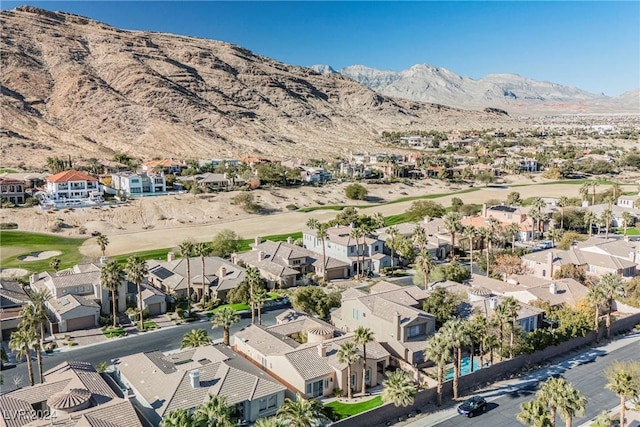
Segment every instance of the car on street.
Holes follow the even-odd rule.
[[[468,417],[472,417],[487,410],[487,403],[485,399],[481,396],[473,396],[458,406],[457,410],[459,414]]]

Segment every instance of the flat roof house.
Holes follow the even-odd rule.
[[[133,403],[153,425],[159,425],[162,419],[170,412],[179,409],[191,410],[208,401],[210,395],[217,396],[224,396],[228,405],[233,406],[235,414],[247,422],[254,422],[257,418],[272,416],[284,402],[286,388],[265,372],[224,345],[207,345],[166,355],[159,351],[144,352],[122,357],[116,367],[116,378],[121,385],[133,393]]]

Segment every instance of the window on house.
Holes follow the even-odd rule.
[[[264,399],[260,399],[259,402],[259,411],[265,411],[267,408],[267,400],[266,398]]]
[[[356,374],[352,374],[351,378],[351,382],[350,384],[353,388],[356,384]]]
[[[370,369],[366,369],[365,374],[365,381],[366,383],[370,383],[371,371]]]
[[[415,325],[408,328],[407,333],[407,337],[410,338],[418,336],[423,335],[426,333],[426,324],[418,324],[420,325]]]
[[[375,245],[374,248],[374,249],[377,253],[379,250],[379,245]]]
[[[358,320],[359,320],[359,310],[355,308],[352,311],[352,315],[353,319]]]
[[[274,394],[273,396],[270,396],[267,401],[267,409],[271,409],[276,407],[277,403],[277,398]]]

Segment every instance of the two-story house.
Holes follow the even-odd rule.
[[[153,160],[142,163],[141,167],[143,172],[162,172],[172,174],[180,174],[182,170],[187,168],[186,163],[182,161],[178,161],[174,159],[162,159],[158,160]]]
[[[22,287],[18,282],[2,279],[0,279],[0,341],[5,340],[9,340],[11,333],[18,329],[18,326],[22,318],[21,310],[32,301],[30,299]]]
[[[226,346],[220,345],[207,345],[166,355],[158,351],[139,353],[119,358],[115,375],[120,385],[135,396],[132,400],[137,408],[152,425],[160,425],[163,418],[173,411],[180,409],[192,411],[198,406],[207,402],[211,396],[224,397],[227,404],[232,408],[233,416],[250,423],[255,422],[258,418],[272,416],[284,402],[286,388],[268,374]]]
[[[252,325],[235,334],[234,343],[236,350],[286,385],[292,392],[300,394],[306,398],[330,396],[336,388],[345,391],[350,387],[357,393],[362,387],[364,362],[362,346],[357,346],[361,358],[351,366],[351,378],[348,377],[346,364],[339,362],[337,355],[340,345],[353,340],[353,334],[334,337],[335,328],[326,323],[307,315],[284,313],[279,318],[279,324],[268,327]],[[364,378],[366,385],[371,387],[382,383],[385,368],[389,365],[390,353],[375,341],[366,345],[367,357]]]
[[[331,313],[331,321],[337,327],[346,332],[355,330],[358,326],[364,326],[370,328],[379,341],[394,355],[411,364],[419,364],[424,362],[424,352],[427,340],[435,331],[435,317],[421,309],[422,302],[427,296],[427,292],[415,286],[407,286],[403,287],[385,282],[380,282],[372,287],[369,294],[362,291],[351,288],[342,293],[342,306]]]
[[[103,192],[102,187],[97,179],[83,172],[72,170],[68,170],[48,177],[45,191],[50,199],[56,201],[73,201],[86,199],[91,200],[102,200]]]
[[[0,177],[0,201],[6,201],[15,204],[21,204],[25,203],[26,198],[25,187],[22,181],[6,177]]]
[[[308,230],[303,232],[303,247],[321,255],[323,254],[323,243],[326,256],[345,262],[350,266],[349,274],[356,274],[358,271],[363,272],[370,271],[379,273],[382,268],[391,266],[391,257],[384,253],[384,242],[377,238],[368,236],[358,239],[358,243],[351,235],[352,228],[347,226],[335,226],[327,229],[327,235],[325,239],[318,238],[315,230]]]
[[[481,213],[477,216],[468,216],[461,219],[462,226],[473,226],[477,228],[485,228],[489,227],[489,220],[492,218],[498,221],[501,227],[505,228],[512,224],[517,224],[519,228],[519,232],[515,239],[522,241],[530,241],[534,239],[534,231],[536,236],[541,236],[544,232],[548,230],[549,224],[548,220],[542,220],[537,223],[526,213],[524,209],[516,206],[508,206],[504,205],[490,206],[483,204]]]
[[[241,264],[257,268],[262,276],[271,288],[284,288],[294,286],[301,283],[305,283],[305,277],[309,274],[319,277],[323,277],[323,272],[326,268],[327,280],[349,278],[349,264],[327,256],[326,264],[323,268],[323,256],[294,244],[291,238],[286,242],[261,241],[261,237],[257,237],[252,251],[232,255],[232,263]]]
[[[428,241],[427,246],[427,250],[432,258],[439,260],[445,259],[451,251],[451,235],[446,229],[443,218],[431,218],[427,217],[422,221],[418,223],[402,223],[395,226],[397,233],[409,238],[415,233],[416,228],[420,227],[424,229]],[[389,237],[388,234],[390,227],[385,227],[372,232],[378,239],[386,242]],[[395,259],[393,265],[397,265]],[[388,247],[385,252],[389,252]]]
[[[163,172],[159,173],[147,172],[138,173],[120,172],[111,175],[111,187],[118,192],[128,197],[139,196],[162,193],[166,193],[166,180]]]

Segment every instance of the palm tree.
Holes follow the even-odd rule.
[[[433,362],[437,365],[437,405],[442,406],[442,388],[444,377],[444,369],[446,364],[452,361],[452,356],[450,347],[444,335],[439,332],[427,341],[427,346],[425,352],[425,358]]]
[[[567,382],[562,378],[554,378],[552,377],[543,382],[536,394],[537,399],[546,407],[549,407],[549,415],[553,426],[555,426],[556,413],[558,408],[566,405],[566,398]]]
[[[245,274],[245,279],[249,285],[249,301],[251,308],[251,323],[254,324],[255,322],[255,314],[256,308],[254,302],[254,296],[256,293],[256,289],[261,286],[262,281],[259,270],[254,267],[248,267]]]
[[[510,358],[514,358],[514,346],[515,328],[518,315],[521,306],[517,300],[513,297],[507,297],[498,305],[503,305],[505,314],[510,320]]]
[[[139,329],[144,331],[143,309],[143,305],[141,284],[145,276],[147,276],[149,272],[145,261],[137,255],[133,255],[128,258],[125,265],[126,276],[128,280],[136,284],[137,288],[138,298],[139,320]]]
[[[484,353],[489,352],[489,363],[493,366],[494,360],[494,350],[500,346],[498,339],[494,334],[486,334],[483,338],[481,344],[481,352]]]
[[[16,352],[16,357],[19,361],[23,356],[26,360],[30,384],[32,387],[34,384],[34,374],[31,359],[31,349],[35,342],[37,344],[37,336],[33,328],[22,327],[13,332],[12,332],[9,343],[9,348]]]
[[[521,407],[521,411],[517,416],[517,420],[530,427],[552,427],[553,425],[546,406],[538,398],[531,401],[522,403]]]
[[[558,205],[561,209],[561,222],[560,229],[564,230],[564,225],[565,207],[568,206],[569,202],[569,198],[566,196],[561,196],[558,201]]]
[[[562,404],[558,405],[558,411],[560,415],[565,421],[565,427],[572,427],[572,420],[576,415],[580,416],[584,414],[586,403],[586,398],[581,392],[575,389],[569,384],[567,383],[565,387],[565,399],[563,399]]]
[[[486,227],[482,227],[478,229],[478,233],[486,249],[486,274],[488,278],[490,271],[490,247],[491,243],[492,233],[490,229]]]
[[[212,322],[214,327],[223,327],[224,332],[223,337],[223,341],[224,345],[229,346],[230,341],[229,330],[232,325],[238,322],[240,318],[233,308],[226,306],[228,307],[223,307],[215,312]]]
[[[504,353],[503,349],[504,343],[504,324],[509,321],[510,317],[510,313],[507,311],[508,307],[503,304],[498,304],[493,312],[493,316],[498,326],[499,336],[498,335],[500,359],[502,360]]]
[[[322,244],[323,264],[322,270],[323,272],[323,282],[326,283],[327,279],[326,266],[327,268],[326,253],[326,248],[325,241],[327,237],[327,231],[328,225],[321,223],[315,218],[311,218],[306,222],[306,226],[316,231],[316,237],[320,240]]]
[[[561,238],[563,234],[563,230],[553,227],[548,230],[548,235],[550,239],[552,242],[552,246],[556,246],[555,245],[556,242],[560,241]]]
[[[168,413],[163,419],[161,423],[161,427],[194,427],[194,418],[190,412],[186,409],[178,409]]]
[[[401,406],[405,407],[413,404],[417,389],[409,376],[405,371],[399,369],[389,374],[383,382],[383,389],[381,396],[383,402],[392,402],[397,407]]]
[[[386,231],[387,237],[385,243],[391,251],[391,266],[393,269],[394,263],[394,258],[396,246],[396,242],[399,234],[398,227],[392,226]]]
[[[40,382],[44,382],[43,370],[41,352],[44,348],[45,328],[48,321],[46,302],[53,297],[48,289],[40,291],[36,290],[31,293],[31,298],[33,303],[32,308],[26,317],[28,318],[27,323],[37,331],[38,335],[38,343],[36,351],[37,351],[39,376]],[[25,318],[23,314],[23,322]]]
[[[198,406],[194,413],[195,422],[201,426],[222,427],[230,427],[234,425],[232,421],[232,408],[227,403],[225,396],[209,395],[208,401]]]
[[[579,194],[582,200],[582,201],[586,201],[588,198],[590,186],[590,183],[588,182],[584,182],[586,183],[582,184],[579,190]]]
[[[626,398],[636,398],[640,393],[640,381],[637,374],[640,372],[640,364],[636,361],[634,362],[616,362],[608,368],[605,372],[608,381],[606,388],[612,391],[620,397],[620,427],[625,427]],[[634,363],[637,365],[632,367]]]
[[[101,233],[96,237],[96,242],[100,248],[102,256],[102,257],[106,257],[105,256],[106,247],[109,245],[109,241],[106,235],[105,235]]]
[[[584,224],[588,229],[588,234],[590,238],[592,235],[593,229],[593,225],[597,220],[596,215],[592,212],[593,211],[587,210],[584,215]]]
[[[633,217],[630,212],[625,211],[622,215],[624,231],[624,235],[626,236],[628,227],[633,223]]]
[[[186,262],[187,286],[187,302],[188,306],[187,310],[190,316],[191,306],[191,283],[190,262],[190,258],[194,251],[194,244],[191,240],[186,240],[179,244],[178,250],[179,254],[184,258]]]
[[[211,255],[212,251],[212,248],[210,244],[206,242],[201,242],[196,244],[194,248],[194,255],[201,257],[201,281],[203,294],[205,294],[205,286],[206,286],[205,279],[205,258]],[[210,287],[206,287],[206,292],[207,297],[209,297],[210,291]]]
[[[460,231],[461,227],[460,218],[460,214],[454,212],[450,212],[445,215],[444,220],[444,225],[446,229],[451,235],[451,246],[452,248],[451,253],[453,257],[455,250],[455,242],[456,232]]]
[[[509,237],[511,238],[511,253],[515,252],[515,242],[520,232],[520,228],[519,224],[515,223],[510,223],[506,228],[506,232]]]
[[[42,356],[41,352],[43,348],[42,340],[38,332],[42,321],[41,315],[35,305],[29,304],[23,308],[20,312],[22,318],[19,324],[20,328],[32,330],[36,333],[36,339],[31,346],[36,354],[39,378],[40,383],[44,383],[42,360]]]
[[[269,295],[266,289],[260,286],[255,289],[253,295],[250,295],[250,303],[255,309],[258,315],[258,324],[261,324],[261,314],[262,308],[268,299]]]
[[[49,263],[50,268],[54,270],[57,273],[59,269],[60,265],[60,259],[56,257],[55,257],[51,259]]]
[[[190,347],[193,348],[202,346],[208,344],[212,342],[212,340],[208,333],[203,329],[196,329],[188,332],[184,334],[181,344],[181,349]]]
[[[253,427],[286,427],[277,417],[273,416],[274,417],[262,418],[258,418],[253,425]]]
[[[462,230],[462,235],[469,240],[470,260],[470,269],[472,273],[473,271],[473,252],[474,240],[477,235],[477,230],[474,226],[470,225],[471,226],[464,226]]]
[[[362,269],[364,265],[364,252],[362,255],[363,261],[360,265],[360,248],[359,239],[364,236],[363,230],[359,227],[355,227],[351,229],[350,236],[351,238],[355,239],[356,245],[356,259],[357,257],[356,265],[357,277],[361,277]]]
[[[363,362],[362,385],[362,394],[364,395],[366,391],[366,378],[367,358],[366,345],[374,341],[374,333],[368,328],[362,326],[358,326],[354,331],[354,340],[357,345],[361,345],[363,349]]]
[[[606,273],[600,280],[596,286],[599,286],[605,297],[607,314],[606,312],[606,335],[608,340],[610,338],[611,318],[611,314],[613,303],[615,298],[623,294],[624,290],[624,285],[620,277],[614,273]]]
[[[347,398],[350,399],[352,398],[352,389],[351,370],[351,366],[358,361],[360,357],[358,353],[357,348],[354,342],[349,341],[340,345],[337,352],[337,356],[339,363],[343,363],[347,365]],[[363,380],[364,383],[364,377]]]
[[[102,285],[106,289],[110,290],[112,295],[112,306],[113,324],[113,328],[116,328],[117,324],[117,305],[116,292],[121,283],[122,270],[117,260],[111,260],[101,269],[100,280]]]
[[[616,201],[619,196],[620,196],[621,192],[621,188],[620,184],[616,183],[613,183],[611,187],[611,196],[612,200]]]
[[[422,250],[416,259],[415,265],[418,269],[423,275],[423,282],[425,290],[426,290],[428,286],[429,278],[431,271],[435,268],[436,264],[435,262],[427,250]]]
[[[415,228],[411,237],[413,244],[418,248],[418,252],[422,252],[422,251],[427,249],[428,243],[428,237],[426,231],[422,225],[418,224]]]
[[[587,301],[594,307],[595,313],[594,330],[596,334],[596,342],[599,342],[600,311],[600,308],[607,303],[607,297],[603,291],[603,287],[596,284],[589,288],[587,297]]]
[[[323,405],[315,399],[304,399],[298,393],[295,400],[286,398],[283,404],[278,410],[276,416],[284,424],[291,427],[315,427],[321,425],[327,419],[323,412]]]
[[[596,188],[599,184],[597,180],[593,180],[590,185],[591,185],[593,191],[592,194],[592,205],[595,205],[596,189]]]
[[[480,353],[480,361],[482,361],[484,354],[483,355],[482,343],[485,337],[488,333],[489,326],[486,317],[482,315],[474,315],[465,325],[466,329],[466,333],[468,336],[468,343],[470,346],[470,372],[474,371],[475,352],[476,344],[478,344]]]
[[[613,219],[613,215],[612,210],[608,208],[603,211],[600,219],[603,224],[604,222],[605,230],[605,239],[608,239],[608,235],[612,219]]]
[[[462,349],[469,341],[464,321],[460,319],[453,319],[448,321],[442,326],[441,331],[445,338],[449,346],[453,350],[454,358],[453,399],[458,399],[458,394],[459,378],[461,373],[462,353]]]

